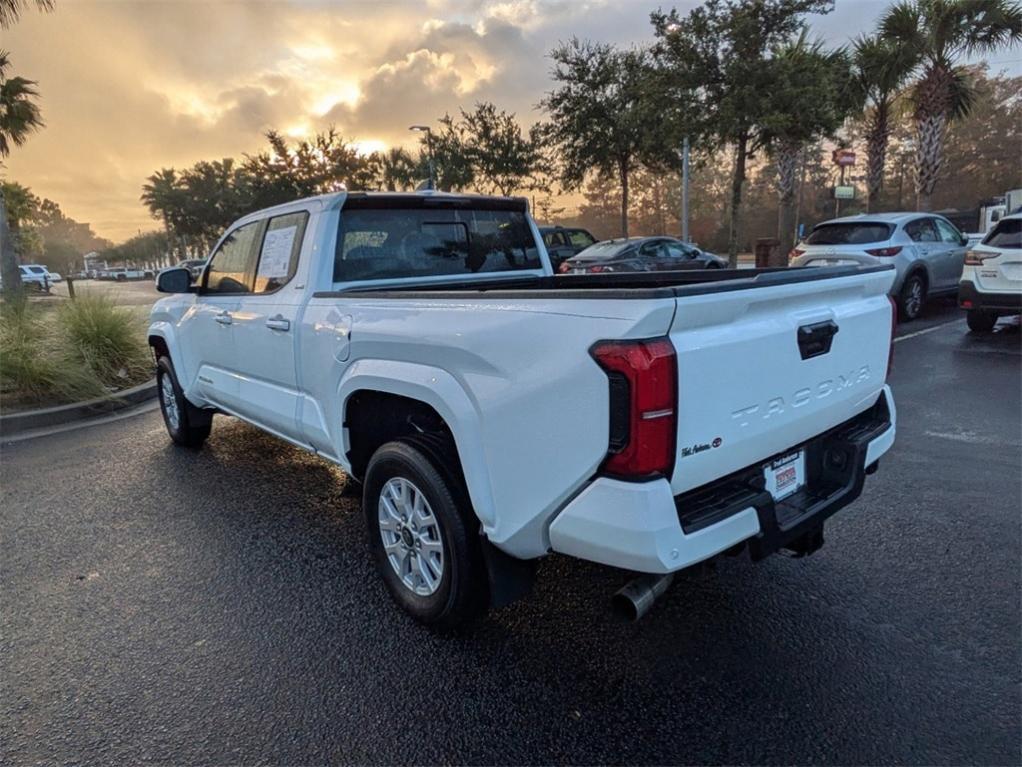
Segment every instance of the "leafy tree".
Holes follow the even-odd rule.
[[[464,124],[445,114],[439,121],[439,130],[423,133],[420,139],[420,150],[418,174],[420,178],[427,178],[429,158],[433,159],[437,188],[450,191],[461,191],[472,186],[475,180],[475,173],[467,142]]]
[[[113,264],[157,266],[166,263],[172,255],[172,243],[166,232],[149,232],[139,234],[116,246],[109,246],[99,250],[101,257],[106,261]]]
[[[573,39],[569,43],[560,45],[549,54],[555,63],[552,75],[558,85],[540,104],[550,115],[551,121],[545,129],[546,138],[555,147],[560,159],[560,181],[567,190],[577,189],[593,175],[615,178],[620,187],[620,233],[627,238],[629,230],[629,186],[632,174],[641,163],[667,162],[667,142],[653,137],[660,126],[656,119],[657,101],[653,87],[656,82],[649,52],[642,49],[621,50],[611,45]]]
[[[944,142],[949,122],[967,116],[975,102],[976,92],[968,70],[958,63],[963,56],[991,52],[1003,46],[1010,46],[1022,40],[1022,6],[1010,0],[904,0],[887,11],[880,23],[880,31],[884,38],[904,48],[920,62],[918,78],[911,88],[916,134],[916,179],[917,209],[927,211],[931,209],[934,190],[940,178],[944,157]]]
[[[731,0],[709,0],[682,18],[674,8],[669,13],[655,12],[650,15],[657,39],[655,50],[662,69],[672,88],[674,102],[687,104],[692,135],[710,147],[731,146],[734,152],[734,165],[731,182],[728,252],[732,266],[736,266],[743,185],[746,180],[748,161],[770,141],[764,118],[774,114],[772,80],[776,73],[767,63],[771,52],[796,36],[804,26],[803,17],[809,13],[825,13],[832,7],[830,0],[756,0],[750,3]]]
[[[855,71],[854,85],[866,109],[864,114],[867,149],[867,211],[875,207],[882,189],[886,163],[887,148],[892,129],[892,112],[908,76],[916,63],[911,50],[877,35],[860,37],[853,43],[853,60]]]
[[[850,59],[843,49],[826,51],[820,42],[809,42],[804,30],[799,37],[775,49],[771,57],[764,65],[769,75],[771,98],[769,111],[762,116],[762,131],[776,166],[777,190],[779,202],[778,233],[781,254],[786,255],[794,245],[796,180],[799,160],[805,147],[823,137],[832,136],[856,105]]]
[[[525,180],[533,174],[539,161],[538,136],[524,134],[514,114],[499,110],[492,103],[485,102],[477,104],[472,112],[461,110],[465,149],[473,168],[473,175],[482,191],[507,196],[523,186]]]

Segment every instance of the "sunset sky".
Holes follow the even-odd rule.
[[[415,141],[406,128],[484,99],[516,112],[526,125],[539,118],[533,108],[550,86],[547,50],[573,35],[626,44],[650,40],[649,12],[659,3],[622,0],[510,0],[490,3],[473,0],[308,3],[288,2],[79,2],[56,0],[56,12],[42,15],[30,9],[15,27],[2,33],[0,48],[10,50],[14,72],[38,81],[46,128],[10,156],[5,175],[58,202],[67,214],[115,241],[157,227],[138,200],[143,179],[155,170],[255,151],[264,144],[261,133],[272,126],[297,137],[331,125],[368,150]],[[886,0],[838,0],[836,12],[812,21],[815,34],[838,44],[872,27]],[[1019,74],[1018,62],[995,66]],[[685,0],[676,4],[683,11],[695,4]]]

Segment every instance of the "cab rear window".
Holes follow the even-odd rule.
[[[822,224],[816,227],[807,238],[806,243],[812,245],[827,245],[864,244],[880,242],[888,240],[894,232],[894,225],[877,222],[853,222],[845,223]]]
[[[983,241],[984,245],[1001,248],[1022,249],[1022,219],[1014,218],[1012,219],[1002,219],[986,237]]]
[[[539,252],[523,210],[486,208],[485,204],[459,205],[426,204],[416,199],[384,198],[354,201],[341,210],[333,277],[334,282],[364,281],[387,279],[466,275],[541,268]]]

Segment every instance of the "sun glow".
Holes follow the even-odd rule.
[[[329,86],[329,89],[321,91],[315,98],[311,106],[311,111],[318,116],[326,115],[336,104],[344,104],[348,106],[354,106],[358,101],[361,95],[360,89],[357,83],[342,83]]]
[[[357,140],[353,142],[356,152],[362,156],[370,154],[374,152],[381,152],[387,149],[387,146],[382,140]]]

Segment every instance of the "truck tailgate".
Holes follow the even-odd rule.
[[[679,297],[670,334],[678,359],[678,439],[671,485],[675,495],[782,453],[843,422],[874,404],[886,380],[892,312],[887,293],[894,279],[893,269],[818,280]]]

